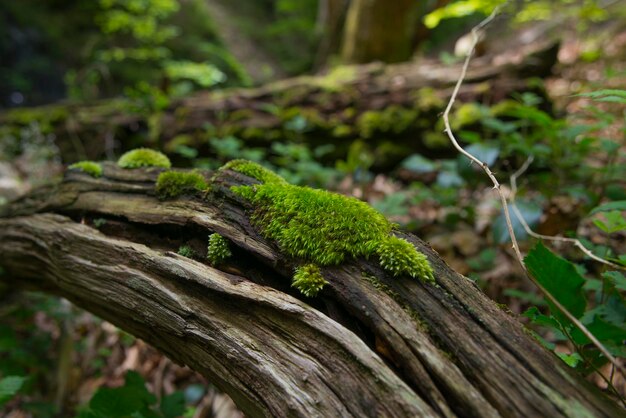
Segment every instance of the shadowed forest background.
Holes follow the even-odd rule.
[[[0,208],[61,177],[69,165],[84,160],[115,161],[125,152],[140,146],[160,150],[178,167],[213,171],[233,159],[247,159],[268,167],[293,184],[330,190],[364,200],[400,227],[426,240],[453,269],[471,279],[483,292],[524,323],[540,343],[618,403],[624,403],[626,380],[590,341],[561,316],[524,275],[514,255],[499,199],[482,170],[457,152],[450,143],[441,117],[471,46],[470,30],[503,2],[498,0],[237,0],[19,0],[0,3]],[[482,34],[450,117],[451,127],[462,146],[493,169],[508,200],[523,255],[531,252],[541,265],[558,265],[554,272],[536,278],[595,335],[623,367],[626,363],[626,301],[626,8],[621,1],[599,0],[509,1]],[[178,365],[141,340],[53,295],[18,290],[0,279],[0,415],[8,417],[132,416],[145,417],[243,417],[233,401],[198,373]],[[575,238],[603,264],[568,242],[540,239],[535,234]],[[104,232],[108,219],[88,221]]]

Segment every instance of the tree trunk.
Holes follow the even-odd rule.
[[[413,40],[417,24],[417,11],[414,0],[397,0],[393,1],[381,0],[351,0],[347,15],[342,44],[342,60],[346,63],[366,63],[374,61],[381,61],[390,63],[406,61],[411,57]]]
[[[349,0],[320,0],[318,3],[318,11],[316,25],[316,33],[319,38],[314,64],[314,69],[319,70],[325,66],[329,57],[338,52],[342,34],[342,29],[344,25],[346,12],[349,4]]]
[[[180,144],[199,149],[199,157],[208,155],[207,138],[233,135],[246,141],[249,146],[264,145],[278,140],[310,142],[319,145],[331,143],[337,147],[337,154],[330,157],[345,158],[345,151],[355,139],[365,139],[377,156],[377,163],[389,167],[412,152],[429,152],[422,138],[437,135],[447,144],[443,129],[437,123],[461,70],[460,63],[446,66],[435,60],[422,60],[415,63],[389,65],[375,64],[339,67],[326,75],[298,77],[275,82],[259,88],[204,92],[174,102],[164,111],[139,111],[133,101],[113,100],[89,104],[70,104],[12,110],[0,116],[0,124],[18,138],[20,129],[36,120],[45,132],[53,134],[65,160],[71,162],[82,159],[101,159],[148,142],[172,154]],[[555,60],[558,44],[548,37],[542,41],[513,48],[507,54],[474,58],[459,97],[459,102],[478,101],[484,104],[493,104],[516,92],[534,91],[541,95],[543,90],[531,86],[526,77],[546,76]]]
[[[39,190],[0,211],[0,263],[6,271],[0,280],[10,286],[42,290],[62,296],[155,346],[174,360],[200,372],[231,396],[248,416],[463,417],[617,417],[623,411],[534,340],[515,317],[487,298],[470,280],[451,270],[429,246],[411,234],[397,233],[425,253],[434,269],[437,285],[387,274],[374,260],[359,259],[321,270],[329,284],[314,298],[305,298],[288,286],[297,261],[284,255],[274,242],[264,239],[249,220],[250,203],[232,192],[230,186],[255,183],[253,179],[229,170],[220,171],[211,181],[211,194],[163,201],[156,199],[153,185],[159,169],[122,170],[107,162],[99,179],[71,171],[60,185]],[[178,255],[175,251],[184,243],[204,255],[208,233],[218,232],[230,241],[233,255],[218,269],[209,266],[202,256],[195,260]]]

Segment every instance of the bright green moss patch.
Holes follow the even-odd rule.
[[[323,277],[318,266],[314,264],[308,264],[296,268],[292,283],[292,287],[297,289],[306,296],[311,297],[316,296],[321,289],[328,283]]]
[[[185,245],[181,246],[180,246],[177,252],[180,255],[189,258],[193,258],[195,257],[195,253],[193,249],[189,246]]]
[[[132,169],[130,168],[149,167],[156,167],[169,168],[171,167],[171,163],[167,156],[166,156],[160,152],[146,148],[139,148],[127,152],[120,157],[118,161],[118,165],[123,168]]]
[[[379,257],[380,263],[383,268],[391,272],[395,276],[403,275],[405,274],[414,277],[422,278],[424,280],[434,282],[434,278],[432,269],[425,255],[416,251],[412,244],[405,240],[394,236],[390,236],[380,242],[375,251]]]
[[[265,237],[275,240],[288,255],[306,260],[320,266],[335,265],[342,263],[347,259],[377,255],[381,262],[381,266],[395,275],[407,275],[427,281],[433,281],[432,269],[425,256],[417,251],[410,243],[391,235],[393,226],[384,216],[362,201],[335,193],[289,184],[275,174],[267,175],[267,170],[251,162],[246,162],[245,166],[248,173],[262,173],[259,177],[269,180],[259,185],[233,187],[233,191],[253,203],[255,210],[252,216],[253,223],[258,226]],[[245,165],[238,162],[238,167]]]
[[[277,241],[283,250],[293,256],[306,259],[321,265],[336,265],[348,258],[367,256],[373,253],[379,242],[390,234],[392,226],[384,217],[364,202],[341,195],[311,188],[284,184],[267,183],[249,188],[245,194],[258,208],[253,217],[253,221],[262,228],[264,235]]]
[[[206,190],[208,186],[203,176],[196,172],[165,171],[159,174],[155,187],[156,192],[160,198],[172,198],[187,193]]]
[[[94,177],[101,177],[103,172],[102,167],[99,163],[92,161],[80,161],[69,166],[68,169],[73,170],[78,170],[86,173]]]
[[[262,183],[268,183],[287,184],[287,182],[281,177],[270,170],[256,163],[247,160],[237,159],[229,162],[222,167],[221,170],[228,169],[244,174],[250,177],[254,178]]]
[[[227,242],[226,239],[219,234],[214,233],[209,236],[209,240],[207,252],[207,259],[212,266],[215,266],[220,264],[226,259],[232,255]]]

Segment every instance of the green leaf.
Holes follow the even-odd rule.
[[[156,404],[156,397],[146,389],[144,379],[136,372],[130,371],[126,374],[124,386],[116,388],[99,388],[91,400],[87,411],[80,417],[103,417],[154,416],[153,412],[149,410],[150,405]]]
[[[415,173],[430,173],[436,171],[437,165],[433,161],[426,158],[419,154],[412,154],[401,162],[401,167]]]
[[[537,225],[543,213],[541,207],[529,201],[528,202],[519,200],[516,205],[520,213],[528,225],[532,228]],[[498,243],[510,242],[510,238],[506,222],[503,211],[495,220],[492,225],[492,233],[494,240]],[[513,206],[509,204],[508,207],[514,232],[519,241],[525,239],[528,235],[522,224],[513,209]]]
[[[602,319],[597,315],[593,315],[591,321],[588,320],[582,321],[586,327],[596,338],[602,342],[609,341],[618,344],[626,340],[626,327],[612,324]],[[587,344],[591,342],[577,327],[571,330],[570,334],[573,340],[578,344]]]
[[[593,209],[590,213],[592,215],[600,212],[617,211],[626,211],[626,200],[621,200],[623,201],[615,201],[603,204]]]
[[[626,278],[621,272],[617,271],[611,271],[603,273],[602,277],[606,279],[616,287],[617,289],[626,291]]]
[[[561,332],[561,325],[554,317],[545,315],[540,312],[537,307],[533,306],[526,310],[522,315],[530,319],[532,323],[537,325],[544,326],[550,328],[555,331]]]
[[[597,91],[579,94],[578,96],[584,97],[588,97],[596,101],[601,102],[611,102],[623,104],[626,104],[626,90],[612,89],[603,89]]]
[[[613,211],[605,213],[605,221],[598,219],[593,220],[593,223],[600,229],[606,233],[609,234],[621,231],[626,229],[626,220],[619,211]]]
[[[582,289],[585,282],[584,278],[580,276],[574,265],[568,261],[554,254],[540,242],[529,252],[524,261],[530,273],[543,287],[573,315],[579,319],[584,313],[586,305],[586,299]],[[553,315],[560,323],[564,324],[569,322],[567,319],[552,303],[548,302]]]
[[[388,217],[399,216],[404,216],[408,214],[408,196],[404,193],[400,192],[396,192],[385,196],[383,199],[373,202],[371,206]]]
[[[7,376],[7,377],[0,379],[0,408],[15,396],[23,386],[27,379],[27,377],[21,376]]]
[[[569,366],[573,368],[574,368],[582,361],[582,357],[576,352],[575,352],[571,354],[562,353],[558,352],[557,355],[562,360]]]
[[[178,391],[164,397],[161,402],[160,408],[161,412],[165,418],[175,418],[180,416],[185,413],[185,397],[183,391]]]

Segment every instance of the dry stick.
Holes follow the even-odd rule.
[[[459,144],[452,131],[449,120],[449,113],[455,101],[461,86],[466,76],[470,61],[475,49],[477,43],[479,39],[478,32],[493,20],[501,7],[496,7],[492,13],[480,23],[472,29],[472,43],[468,52],[462,68],[461,74],[455,86],[450,99],[443,115],[445,130],[453,146],[462,154],[481,167],[493,183],[493,187],[497,192],[500,198],[508,230],[512,243],[512,247],[519,263],[527,278],[543,293],[546,298],[574,324],[600,351],[625,377],[626,371],[609,352],[599,340],[575,317],[549,292],[529,273],[524,263],[513,228],[506,198],[501,190],[501,186],[497,179],[486,163],[482,161],[467,151]]]
[[[598,256],[597,256],[584,246],[580,240],[574,238],[551,236],[540,234],[535,232],[530,228],[516,204],[515,199],[517,191],[517,180],[528,168],[534,159],[531,155],[518,170],[510,176],[511,189],[510,202],[512,208],[516,216],[528,235],[538,239],[548,240],[551,241],[572,243],[582,251],[585,255],[594,260],[617,269],[626,269],[626,267],[616,264]]]

